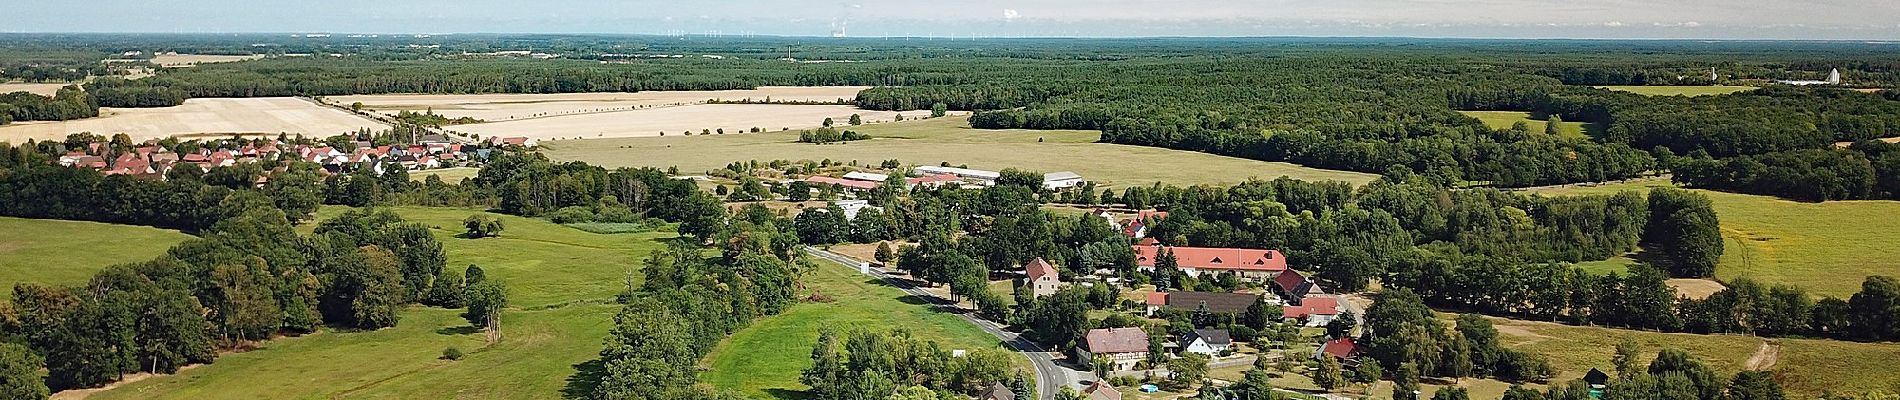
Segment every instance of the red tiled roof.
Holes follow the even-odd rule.
[[[1322,345],[1322,351],[1326,354],[1343,359],[1348,359],[1353,357],[1357,352],[1357,348],[1355,343],[1351,337],[1344,337],[1330,341]]]
[[[1265,271],[1282,271],[1287,269],[1285,257],[1278,250],[1225,248],[1179,247],[1166,247],[1157,245],[1133,246],[1139,266],[1153,267],[1163,248],[1172,253],[1178,266],[1185,268],[1220,270]]]
[[[876,188],[881,184],[877,182],[870,182],[850,180],[825,176],[810,176],[804,180],[809,183],[834,185],[867,190]]]
[[[1085,335],[1085,343],[1087,351],[1098,354],[1129,353],[1144,352],[1148,351],[1148,335],[1142,329],[1133,327],[1117,328],[1094,329],[1087,331]]]
[[[1088,400],[1120,400],[1123,398],[1121,393],[1115,388],[1104,383],[1103,380],[1097,379],[1092,382],[1088,387],[1082,391]]]
[[[1145,301],[1146,305],[1163,306],[1167,304],[1168,293],[1164,292],[1156,292],[1147,294]]]
[[[1337,315],[1339,312],[1339,304],[1337,299],[1329,296],[1312,296],[1303,298],[1300,305],[1289,305],[1283,306],[1283,318],[1304,318],[1311,315]]]
[[[1045,276],[1053,276],[1059,274],[1056,269],[1042,258],[1038,257],[1024,267],[1029,280],[1033,281]]]

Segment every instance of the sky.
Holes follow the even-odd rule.
[[[7,0],[8,15],[0,15],[0,32],[309,33],[587,33],[829,36],[839,32],[852,37],[907,36],[969,37],[1324,36],[1368,36],[1528,38],[1783,39],[1900,40],[1900,0],[970,0],[805,1],[793,0],[513,0],[71,0],[65,1]]]

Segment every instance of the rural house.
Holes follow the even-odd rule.
[[[1122,400],[1122,395],[1118,390],[1098,379],[1093,382],[1081,392],[1085,400]]]
[[[1093,329],[1086,332],[1082,344],[1075,349],[1075,355],[1078,360],[1093,360],[1096,355],[1106,357],[1116,370],[1130,370],[1148,356],[1148,334],[1140,328],[1134,327],[1114,328]]]
[[[1057,270],[1042,258],[1038,257],[1024,267],[1027,279],[1025,285],[1029,287],[1033,296],[1038,297],[1052,295],[1059,289],[1062,283]]]
[[[1139,270],[1152,271],[1163,254],[1172,254],[1179,269],[1185,274],[1198,277],[1204,274],[1233,273],[1236,277],[1256,282],[1264,282],[1287,270],[1286,257],[1276,250],[1228,248],[1168,247],[1155,242],[1144,241],[1144,243],[1133,246]]]
[[[1305,299],[1310,297],[1324,294],[1323,290],[1313,281],[1297,271],[1287,270],[1274,277],[1273,290],[1279,294],[1284,301],[1290,304],[1299,304]]]
[[[1015,393],[1006,386],[1001,383],[995,383],[981,391],[975,397],[976,400],[1015,400]]]
[[[1123,234],[1129,237],[1139,239],[1145,238],[1149,229],[1149,225],[1164,219],[1168,216],[1168,212],[1150,209],[1139,211],[1136,215],[1123,226]],[[1158,242],[1151,243],[1144,241],[1143,245],[1150,245]],[[1111,225],[1113,225],[1113,220],[1111,217]]]
[[[1333,357],[1341,361],[1342,365],[1351,365],[1356,366],[1358,357],[1361,350],[1350,336],[1336,339],[1323,343],[1315,352],[1314,359],[1324,356],[1328,356]]]
[[[1181,348],[1183,353],[1196,353],[1206,355],[1211,358],[1218,356],[1223,352],[1229,350],[1233,344],[1229,331],[1220,329],[1195,329],[1181,339]]]
[[[1337,298],[1323,295],[1305,297],[1298,305],[1283,305],[1283,318],[1302,321],[1304,326],[1311,327],[1319,327],[1327,325],[1337,318],[1341,312],[1341,308]]]

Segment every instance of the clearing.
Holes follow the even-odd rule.
[[[1535,118],[1531,112],[1509,111],[1458,111],[1458,112],[1478,119],[1491,129],[1510,129],[1516,122],[1525,122],[1528,126],[1531,133],[1543,133],[1550,122],[1544,118]],[[1588,138],[1598,132],[1600,127],[1595,124],[1580,122],[1560,122],[1559,129],[1560,136],[1570,138]]]
[[[445,183],[452,184],[460,184],[464,179],[476,177],[481,169],[477,167],[454,167],[438,169],[410,171],[411,180],[419,182],[423,181],[429,176],[436,176]]]
[[[1716,86],[1593,86],[1598,88],[1639,94],[1649,96],[1697,96],[1722,95],[1758,89],[1760,87],[1750,86],[1732,86],[1718,85]]]
[[[403,207],[393,209],[410,221],[426,224],[443,244],[450,269],[479,263],[490,276],[507,282],[513,307],[504,317],[504,340],[485,349],[483,335],[458,316],[461,311],[414,305],[405,310],[397,327],[369,332],[326,331],[302,337],[277,339],[256,350],[222,356],[216,362],[174,375],[150,378],[92,396],[96,399],[184,399],[469,398],[560,399],[578,370],[595,358],[619,308],[611,298],[623,288],[626,268],[638,265],[643,255],[662,246],[659,240],[673,233],[593,234],[535,219],[489,214],[503,220],[507,228],[499,238],[459,239],[462,218],[482,211],[468,209]],[[443,350],[452,345],[469,353],[460,362],[437,359]],[[346,208],[325,206],[319,214],[325,218],[342,213]],[[299,227],[307,233],[314,223]]]
[[[297,98],[283,97],[265,98],[192,98],[179,106],[156,108],[101,108],[100,117],[67,121],[29,121],[0,126],[0,141],[19,143],[28,139],[49,140],[62,140],[70,133],[89,132],[102,135],[126,133],[135,141],[182,135],[227,136],[237,134],[275,135],[280,133],[301,134],[320,137],[353,132],[363,128],[386,129],[386,124]]]
[[[1716,271],[1716,278],[1723,280],[1746,277],[1765,283],[1791,284],[1805,288],[1812,294],[1846,298],[1859,290],[1864,277],[1872,275],[1900,276],[1900,261],[1896,261],[1896,249],[1900,247],[1900,218],[1881,218],[1900,215],[1900,201],[1875,200],[1808,203],[1785,200],[1772,197],[1703,190],[1694,190],[1710,197],[1720,219],[1726,247]],[[1533,191],[1547,195],[1611,194],[1624,190],[1640,190],[1645,192],[1654,187],[1675,187],[1668,180],[1653,179],[1592,186],[1576,186],[1541,188]]]
[[[75,85],[80,83],[0,83],[0,93],[26,92],[49,97],[56,95],[58,90],[66,86]]]
[[[200,64],[221,63],[254,60],[263,58],[263,55],[207,55],[165,53],[155,55],[149,62],[164,67],[190,67]]]
[[[1013,167],[1045,172],[1073,171],[1094,182],[1122,186],[1145,185],[1162,180],[1177,185],[1202,184],[1235,184],[1251,178],[1271,179],[1283,176],[1316,181],[1333,180],[1362,184],[1378,177],[1372,174],[1305,167],[1290,163],[1261,161],[1152,147],[1098,143],[1099,131],[1062,130],[981,130],[969,128],[966,117],[950,117],[861,126],[849,128],[870,135],[873,139],[826,145],[797,143],[797,132],[775,132],[761,134],[639,138],[543,142],[543,152],[557,160],[576,160],[609,167],[678,167],[685,173],[722,168],[730,162],[752,160],[822,160],[872,162],[893,159],[912,164],[935,165],[944,162],[981,169],[997,170]]]
[[[777,315],[762,319],[722,341],[702,363],[707,369],[701,376],[703,381],[716,387],[736,390],[752,398],[800,399],[809,387],[798,382],[799,374],[810,365],[810,354],[822,327],[846,329],[906,329],[916,337],[939,342],[946,350],[989,348],[1004,348],[999,340],[955,315],[937,311],[895,288],[836,263],[814,259],[815,267],[802,278],[806,289],[800,295],[817,294],[832,298],[830,302],[802,302]],[[1011,359],[1026,370],[1028,359],[1012,354]]]
[[[16,283],[31,282],[62,286],[84,285],[97,272],[111,265],[147,261],[164,254],[170,247],[193,237],[177,231],[148,227],[91,222],[0,217],[0,300],[9,299]]]

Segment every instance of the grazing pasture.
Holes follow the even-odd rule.
[[[165,253],[172,246],[193,237],[176,231],[148,227],[76,221],[31,219],[0,217],[0,293],[0,299],[10,299],[15,284],[25,282],[64,286],[83,285],[98,271],[111,265],[147,261]]]
[[[506,282],[512,307],[503,315],[503,341],[484,348],[483,334],[469,326],[456,310],[414,305],[403,311],[398,326],[371,332],[324,331],[316,334],[267,342],[258,350],[225,355],[215,362],[177,374],[146,379],[93,395],[97,399],[147,399],[458,398],[561,399],[570,377],[595,358],[619,308],[611,299],[624,288],[629,266],[637,268],[646,254],[663,246],[657,239],[674,236],[670,231],[632,234],[594,234],[537,219],[491,214],[507,226],[499,238],[459,239],[462,218],[482,211],[452,208],[401,207],[393,209],[409,221],[427,225],[444,246],[450,269],[479,264],[489,277]],[[469,354],[459,362],[438,359],[442,351],[452,345]],[[348,208],[324,207],[318,217],[334,217]],[[307,233],[314,224],[301,227]]]
[[[1792,284],[1806,288],[1810,293],[1845,298],[1858,291],[1863,278],[1870,275],[1900,276],[1900,235],[1900,218],[1900,201],[1875,200],[1814,203],[1797,202],[1765,196],[1696,190],[1709,196],[1720,219],[1726,246],[1715,276],[1723,281],[1745,276],[1760,282]],[[1597,186],[1573,186],[1536,189],[1539,193],[1550,195],[1614,193],[1623,190],[1648,190],[1653,187],[1672,187],[1666,180],[1645,180]]]
[[[185,135],[224,136],[239,134],[275,135],[281,133],[328,136],[357,131],[362,128],[387,129],[386,124],[296,98],[278,97],[272,98],[193,98],[178,106],[155,108],[101,108],[100,117],[66,121],[42,121],[18,122],[0,127],[0,141],[19,143],[28,139],[47,140],[63,140],[67,134],[85,132],[105,135],[126,133],[135,141]]]
[[[831,302],[802,302],[775,316],[767,317],[733,334],[720,343],[703,362],[702,381],[720,388],[736,390],[752,398],[798,399],[809,388],[798,381],[800,372],[811,365],[810,354],[822,327],[845,329],[905,329],[918,338],[937,341],[947,350],[987,348],[1001,348],[1001,341],[957,317],[918,303],[899,290],[841,265],[817,259],[814,268],[801,279],[807,289],[799,294],[829,297]],[[1027,369],[1027,358],[1013,356],[1021,368]]]
[[[1633,93],[1650,96],[1688,96],[1693,97],[1698,96],[1721,95],[1759,89],[1754,86],[1738,86],[1717,85],[1713,86],[1594,86],[1603,89]]]
[[[1335,180],[1360,184],[1371,181],[1377,175],[1303,167],[1290,163],[1258,161],[1187,151],[1138,146],[1098,143],[1099,131],[1062,130],[972,130],[964,117],[945,117],[912,122],[876,124],[850,128],[871,135],[873,139],[826,145],[797,143],[797,132],[778,132],[762,134],[639,138],[543,142],[544,151],[553,159],[583,161],[609,167],[679,167],[684,174],[716,169],[735,161],[779,159],[873,163],[893,158],[909,164],[935,165],[943,163],[993,170],[1013,167],[1046,172],[1073,171],[1092,181],[1118,186],[1145,185],[1161,180],[1176,185],[1203,184],[1234,184],[1250,178],[1272,179],[1283,175],[1306,180]]]

